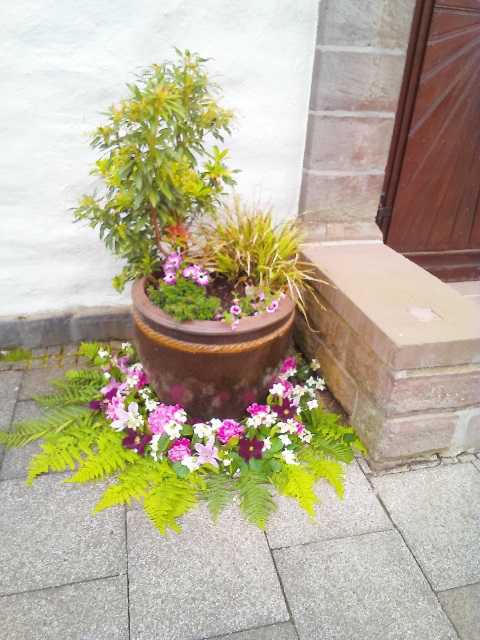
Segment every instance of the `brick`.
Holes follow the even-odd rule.
[[[368,174],[367,172],[359,175],[319,175],[312,173],[304,174],[301,191],[300,202],[300,210],[303,214],[305,222],[310,225],[320,223],[356,223],[371,222],[377,209],[383,181],[383,173]]]
[[[404,70],[405,58],[404,54],[389,55],[382,53],[339,51],[317,51],[315,59],[310,109],[315,110],[380,111],[395,112]]]
[[[404,0],[400,2],[396,0],[357,0],[353,3],[349,0],[335,0],[335,2],[320,3],[320,13],[318,37],[317,43],[325,44],[366,47],[371,46],[383,47],[406,48],[408,42],[415,0]]]
[[[415,371],[415,375],[409,375],[395,380],[392,395],[389,402],[387,416],[418,411],[426,411],[448,409],[458,409],[470,406],[478,402],[480,398],[480,367],[471,365],[458,367],[452,367],[448,373],[443,368],[438,371],[434,368]]]
[[[304,165],[307,169],[322,170],[368,170],[373,169],[384,170],[388,155],[394,122],[394,118],[350,117],[335,117],[323,115],[312,114],[309,119]]]
[[[445,448],[449,445],[457,425],[457,416],[453,414],[424,414],[411,417],[388,419],[383,425],[380,437],[373,452],[369,450],[369,454],[379,459],[407,458],[416,455]]]

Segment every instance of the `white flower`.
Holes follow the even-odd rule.
[[[285,390],[285,387],[280,383],[275,383],[269,391],[272,394],[283,398]]]
[[[266,451],[270,449],[271,449],[271,443],[270,436],[269,436],[265,438],[263,442],[263,447],[262,451]]]
[[[155,410],[159,403],[156,401],[152,400],[147,397],[146,399],[144,396],[145,401],[145,405],[146,409],[150,412],[152,412]]]
[[[150,453],[156,462],[157,461],[163,457],[161,456],[163,455],[157,456],[159,439],[160,439],[162,434],[154,434],[150,442],[150,444],[151,449]]]
[[[311,400],[306,402],[308,403],[306,403],[309,410],[312,410],[318,407],[318,401],[315,399]]]
[[[206,438],[210,438],[213,434],[213,429],[210,425],[203,423],[196,423],[193,428],[195,435],[202,439]]]
[[[272,412],[267,414],[265,417],[264,422],[266,426],[271,426],[275,425],[278,418],[277,414],[276,413],[272,411]]]
[[[98,354],[101,358],[105,358],[110,356],[109,352],[105,350],[101,350],[101,348],[98,352]]]
[[[183,425],[173,422],[175,421],[170,421],[168,424],[164,425],[164,430],[167,435],[168,435],[170,440],[174,440],[180,438]]]
[[[186,456],[180,461],[180,463],[187,467],[190,472],[196,471],[200,466],[201,465],[197,462],[198,458],[193,456]]]
[[[312,376],[306,380],[306,385],[309,386],[316,386],[317,380]]]
[[[299,439],[304,442],[306,443],[310,443],[313,434],[309,431],[306,429],[303,430],[303,431],[298,434]]]
[[[296,461],[296,456],[294,451],[287,449],[286,449],[281,452],[281,454],[287,464],[297,465],[299,464],[297,460]]]
[[[127,349],[131,347],[131,343],[127,342],[123,342],[121,346],[122,350],[123,350]]]
[[[222,461],[223,465],[227,467],[230,466],[233,461],[231,458],[224,458]]]
[[[317,379],[316,388],[320,390],[324,390],[325,388],[325,381],[321,378]]]
[[[318,362],[316,358],[313,358],[311,362],[311,368],[315,371],[319,369],[320,368],[320,364]]]
[[[107,372],[104,372],[103,374],[106,379],[107,379],[111,378],[111,374]]]
[[[210,422],[213,432],[217,432],[218,430],[222,425],[222,420],[214,418],[210,420]]]
[[[284,446],[287,446],[292,443],[292,442],[288,435],[284,434],[278,436],[279,440],[283,443]]]

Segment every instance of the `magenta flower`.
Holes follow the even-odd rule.
[[[186,438],[182,438],[184,439],[174,441],[170,449],[167,454],[171,461],[180,461],[184,458],[190,455],[190,441]]]
[[[252,416],[254,416],[258,414],[264,414],[269,413],[270,409],[268,405],[259,405],[256,403],[254,403],[248,407],[247,410]]]
[[[130,449],[141,455],[143,455],[145,451],[145,446],[149,443],[152,438],[152,436],[148,434],[139,434],[133,429],[129,428],[127,431],[127,436],[122,440],[122,444],[125,448]]]
[[[109,402],[106,408],[105,413],[107,417],[111,420],[116,420],[120,417],[117,412],[119,408],[124,409],[124,399],[120,396],[114,396]]]
[[[182,274],[185,278],[189,279],[193,279],[197,277],[199,273],[200,270],[198,266],[194,265],[190,265],[185,268],[182,272]]]
[[[163,279],[166,284],[171,285],[175,284],[176,280],[176,274],[172,271],[166,271],[164,276]]]
[[[218,469],[219,467],[217,460],[219,460],[218,453],[218,448],[214,446],[215,439],[212,435],[205,445],[199,443],[195,444],[195,449],[199,455],[197,460],[199,464],[203,464],[210,463]]]
[[[292,375],[296,372],[296,365],[295,358],[293,357],[288,357],[290,358],[286,358],[282,366],[280,373],[284,374],[288,373]]]
[[[118,394],[122,393],[127,387],[126,383],[118,382],[112,377],[108,380],[108,384],[100,389],[100,392],[109,400]]]
[[[241,313],[241,307],[236,303],[230,307],[230,313],[234,314],[232,315],[237,315]]]
[[[222,444],[225,444],[232,438],[243,433],[244,427],[234,420],[232,419],[227,419],[222,422],[222,424],[218,430],[217,435],[218,438]]]
[[[238,452],[245,460],[247,463],[253,457],[258,459],[262,459],[263,440],[259,440],[255,437],[251,440],[244,438],[240,439],[239,444],[239,450]]]

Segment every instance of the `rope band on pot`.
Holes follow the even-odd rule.
[[[284,324],[273,332],[261,338],[245,342],[221,345],[216,345],[186,342],[163,335],[153,330],[142,321],[137,312],[133,310],[134,319],[138,328],[150,338],[159,343],[178,350],[190,352],[219,353],[225,354],[230,353],[235,353],[257,349],[264,345],[285,334],[289,329],[293,321],[294,315],[294,311]]]

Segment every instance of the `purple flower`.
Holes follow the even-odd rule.
[[[267,405],[259,405],[256,403],[254,403],[248,407],[247,410],[252,416],[254,416],[258,414],[265,414],[269,412],[271,408]]]
[[[278,310],[279,304],[278,300],[273,300],[266,308],[267,313],[273,313]]]
[[[204,271],[202,271],[196,276],[195,281],[196,283],[201,286],[205,286],[209,284],[210,280],[210,277],[208,273]]]
[[[128,427],[135,429],[143,425],[143,419],[138,410],[138,404],[135,402],[131,402],[128,407],[127,411],[123,408],[119,406],[116,410],[117,419],[112,422],[111,425],[115,430],[120,431]]]
[[[296,365],[295,358],[293,357],[290,357],[286,358],[282,366],[280,373],[284,374],[289,373],[290,373],[292,370],[294,374],[296,371]]]
[[[244,438],[240,439],[238,452],[245,460],[247,463],[253,457],[258,459],[262,459],[263,440],[259,440],[255,437],[250,440]]]
[[[178,254],[174,253],[169,255],[165,261],[163,266],[165,271],[170,270],[175,270],[179,268],[182,262],[182,257]]]
[[[230,307],[230,313],[234,315],[237,315],[241,313],[241,308],[238,304],[237,302]]]
[[[171,285],[175,284],[176,280],[176,276],[174,272],[172,271],[166,271],[163,279],[166,284]]]
[[[141,455],[143,455],[145,451],[145,446],[152,440],[152,436],[148,434],[138,434],[134,429],[130,428],[127,431],[127,436],[122,440],[122,444],[125,448],[130,449],[136,452]]]
[[[282,421],[290,418],[294,418],[298,411],[298,407],[293,404],[290,400],[286,398],[282,405],[273,405],[272,409],[278,416]]]
[[[182,273],[183,276],[188,279],[193,279],[197,277],[200,270],[198,266],[194,265],[190,265],[183,270]]]
[[[218,448],[214,446],[215,439],[212,435],[205,445],[199,443],[195,444],[195,449],[199,455],[198,458],[198,463],[201,464],[210,463],[218,469],[219,468],[217,460],[219,460],[218,453]]]

